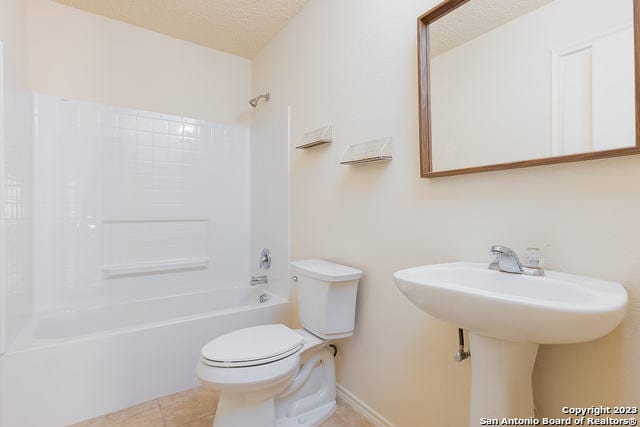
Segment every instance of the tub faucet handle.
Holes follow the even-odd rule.
[[[270,268],[272,259],[271,257],[270,250],[267,248],[263,248],[261,252],[259,266],[262,269],[268,270]]]

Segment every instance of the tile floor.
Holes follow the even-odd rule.
[[[199,387],[164,397],[117,412],[76,424],[71,427],[105,427],[109,426],[128,427],[212,427],[217,401],[217,395],[214,391]],[[374,427],[368,421],[338,400],[338,406],[336,412],[320,426],[322,427]]]

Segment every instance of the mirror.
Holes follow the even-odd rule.
[[[419,18],[419,28],[421,172],[423,177],[435,177],[617,156],[640,153],[637,125],[638,121],[636,56],[633,42],[640,32],[633,13],[640,8],[640,0],[446,0]]]

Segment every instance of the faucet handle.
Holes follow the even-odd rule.
[[[526,249],[525,254],[525,265],[528,267],[541,268],[544,260],[543,256],[539,248],[531,247]]]

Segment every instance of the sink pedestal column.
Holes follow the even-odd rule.
[[[484,336],[471,332],[470,337],[471,367],[472,373],[471,386],[470,427],[476,427],[481,425],[481,418],[497,419],[508,418],[528,418],[534,416],[534,410],[531,378],[539,344],[524,342],[512,342]]]

